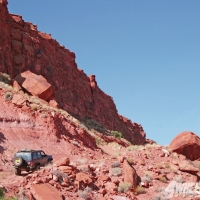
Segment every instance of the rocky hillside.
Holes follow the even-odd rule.
[[[50,106],[39,98],[34,97],[3,82],[0,82],[0,188],[0,199],[2,190],[6,198],[13,197],[17,200],[83,200],[163,200],[173,199],[176,200],[186,199],[188,200],[199,195],[200,187],[198,183],[199,179],[200,160],[190,161],[187,149],[196,154],[196,158],[200,158],[200,153],[193,150],[199,148],[200,140],[194,133],[185,132],[181,134],[173,140],[170,146],[163,147],[157,144],[135,145],[131,145],[128,141],[121,139],[117,139],[111,136],[106,136],[83,124],[77,119],[65,111]],[[27,172],[23,170],[21,176],[16,176],[13,171],[13,154],[21,148],[42,149],[48,154],[53,155],[53,163],[41,168],[39,171]],[[171,151],[169,147],[178,152],[176,153]]]
[[[21,16],[8,13],[6,0],[0,0],[0,108],[0,199],[7,200],[125,200],[162,200],[175,199],[175,200],[200,198],[200,187],[199,183],[200,177],[200,138],[192,132],[183,132],[176,136],[169,146],[163,146],[156,144],[153,140],[147,139],[142,126],[118,114],[116,107],[111,97],[104,93],[98,86],[94,74],[88,77],[82,70],[78,69],[75,60],[75,54],[61,46],[50,35],[38,31],[36,25],[24,21]],[[53,156],[53,162],[32,171],[23,171],[17,175],[14,174],[13,163],[14,154],[22,148],[31,149],[40,149]]]
[[[37,30],[37,26],[31,23],[24,21],[21,16],[8,13],[7,6],[7,0],[0,0],[0,25],[1,29],[0,34],[0,71],[9,74],[13,78],[14,78],[21,73],[28,70],[38,75],[41,75],[52,85],[54,92],[52,99],[56,100],[61,108],[83,119],[87,118],[91,118],[102,124],[110,130],[119,131],[123,133],[123,137],[135,144],[145,144],[145,134],[141,125],[132,122],[128,119],[118,114],[117,110],[112,98],[106,94],[99,88],[94,75],[88,76],[80,69],[78,69],[75,60],[75,54],[59,44],[55,39],[52,39],[50,34],[43,33]]]

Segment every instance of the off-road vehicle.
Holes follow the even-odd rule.
[[[14,167],[16,176],[21,174],[21,171],[27,171],[27,172],[40,169],[40,166],[44,166],[49,163],[52,162],[53,159],[51,155],[47,155],[41,150],[35,150],[21,149],[21,150],[17,152],[14,156]]]

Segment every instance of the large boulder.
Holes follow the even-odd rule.
[[[46,184],[40,184],[32,185],[30,189],[30,190],[32,194],[36,200],[63,200],[62,195],[63,194],[54,187],[49,184],[45,183]]]
[[[132,183],[131,184],[134,189],[138,186],[138,185],[140,181],[140,177],[137,174],[136,170],[130,165],[126,159],[125,159],[123,163],[124,178],[124,182]]]
[[[200,171],[199,170],[191,161],[185,160],[184,161],[180,161],[179,164],[179,170],[185,172],[187,172],[192,174],[196,174]]]
[[[175,137],[170,144],[170,147],[172,151],[178,153],[178,154],[182,154],[184,155],[191,160],[195,160],[200,158],[200,139],[195,133],[191,132],[182,132]]]
[[[70,163],[70,161],[68,157],[64,157],[60,159],[61,160],[56,161],[55,166],[59,166],[57,167],[62,166],[68,166]]]
[[[30,93],[33,95],[45,100],[49,99],[53,94],[53,90],[52,85],[48,83],[46,79],[42,76],[41,75],[37,75],[33,73],[28,70],[29,71],[26,71],[17,76],[15,79],[20,85]]]

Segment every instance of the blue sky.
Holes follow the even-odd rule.
[[[200,82],[200,0],[195,0],[191,1],[185,0],[170,0],[166,1],[154,0],[149,1],[131,0],[103,0],[99,1],[89,0],[61,0],[57,1],[47,0],[9,0],[8,8],[11,13],[22,15],[24,20],[38,25],[38,30],[51,34],[59,43],[72,51],[76,53],[76,61],[79,68],[83,69],[87,75],[95,74],[99,86],[103,91],[112,96],[119,113],[142,125],[146,133],[148,138],[155,140],[158,144],[167,145],[179,133],[183,131],[191,131],[200,134],[200,94],[199,90]]]

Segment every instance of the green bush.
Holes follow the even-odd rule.
[[[111,136],[112,134],[115,138],[119,138],[119,140],[122,136],[122,133],[117,131],[111,131]]]
[[[86,116],[84,119],[84,120],[83,124],[90,130],[92,129],[103,134],[106,132],[106,128],[101,124],[93,119],[90,119],[92,118]]]
[[[141,186],[137,186],[135,190],[135,191],[137,194],[141,194],[145,193],[145,189]]]
[[[120,162],[116,161],[118,162],[114,162],[111,166],[113,168],[120,167]]]
[[[199,170],[200,172],[200,164],[199,164],[196,166]]]
[[[133,158],[129,157],[128,156],[127,160],[130,165],[133,165],[134,163],[134,162]]]
[[[132,187],[131,183],[127,182],[120,182],[118,188],[118,192],[126,192]]]
[[[118,176],[122,175],[122,172],[121,168],[117,167],[113,167],[115,168],[111,168],[110,171],[110,175],[113,176]]]
[[[13,197],[5,198],[4,193],[4,192],[3,188],[0,188],[0,200],[17,200],[17,198]]]
[[[3,199],[4,197],[4,192],[3,188],[0,188],[0,199]]]
[[[96,144],[99,145],[103,145],[104,141],[103,139],[96,137],[95,138]]]

